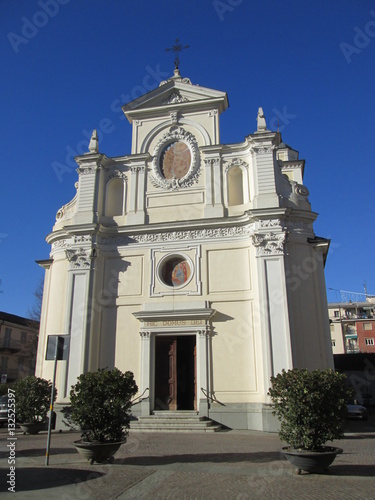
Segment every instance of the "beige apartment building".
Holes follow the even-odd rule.
[[[39,322],[15,315],[4,312],[0,312],[0,374],[2,383],[10,383],[29,375],[34,375],[38,341]]]

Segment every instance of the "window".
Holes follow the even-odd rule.
[[[339,317],[339,311],[334,311],[334,317],[337,318]]]
[[[365,345],[369,346],[370,345],[374,345],[374,338],[365,338]]]
[[[372,324],[369,322],[365,322],[367,323],[363,323],[363,329],[366,330],[372,330]]]
[[[334,347],[336,346],[336,342],[333,338],[331,341],[331,346]]]
[[[27,332],[23,331],[21,333],[21,342],[25,342],[27,338]]]
[[[12,329],[7,327],[6,326],[5,330],[4,347],[10,347],[10,344]]]

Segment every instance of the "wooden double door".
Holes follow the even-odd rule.
[[[193,335],[185,335],[183,336],[157,336],[155,339],[155,410],[196,410],[196,337]]]

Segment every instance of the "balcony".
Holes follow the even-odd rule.
[[[360,351],[359,347],[349,347],[345,349],[345,353],[348,354],[355,354],[360,353]]]
[[[4,352],[13,353],[17,352],[21,350],[21,343],[19,340],[15,340],[11,339],[10,340],[6,339],[1,339],[0,342],[0,352]]]

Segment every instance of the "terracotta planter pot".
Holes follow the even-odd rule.
[[[303,471],[314,473],[321,473],[326,472],[328,468],[332,463],[337,455],[344,451],[340,448],[324,446],[321,451],[314,451],[293,449],[292,447],[283,447],[282,452],[287,460],[296,467],[296,473],[299,474]]]
[[[114,459],[113,456],[117,451],[121,445],[127,441],[115,442],[116,443],[110,442],[97,443],[85,442],[80,440],[74,442],[76,448],[80,455],[88,461],[91,466],[94,462],[101,463],[108,461],[112,463]]]

